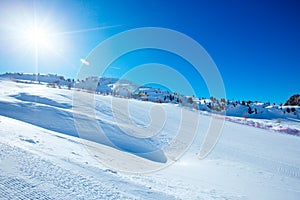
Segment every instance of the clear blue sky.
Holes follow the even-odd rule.
[[[38,72],[60,74],[70,77],[76,77],[81,64],[80,59],[86,57],[92,49],[105,39],[112,35],[132,28],[152,26],[170,28],[181,32],[191,37],[201,44],[214,60],[223,78],[228,98],[277,102],[283,102],[294,93],[300,93],[300,2],[296,0],[245,1],[201,0],[192,1],[160,0],[136,0],[78,1],[71,0],[57,1],[23,1],[1,0],[0,5],[0,73],[9,72],[36,72],[34,46],[24,35],[34,21],[48,33],[52,34],[45,48],[39,47]],[[115,70],[111,69],[108,74],[118,77],[132,66],[148,62],[156,62],[173,65],[178,69],[184,64],[182,60],[165,52],[150,51],[148,52],[134,52],[114,63]],[[196,86],[198,96],[209,96],[201,78],[192,76],[193,71],[184,72],[194,85],[197,78],[201,81]],[[101,29],[87,31],[83,30],[98,27],[105,27]]]

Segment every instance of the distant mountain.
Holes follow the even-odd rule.
[[[300,95],[294,95],[288,100],[284,106],[280,105],[270,104],[269,102],[245,101],[238,101],[222,99],[217,99],[213,97],[207,98],[200,98],[193,96],[187,96],[158,88],[142,86],[127,80],[109,77],[97,77],[99,76],[88,77],[83,80],[76,80],[59,75],[47,74],[12,73],[7,73],[0,75],[0,79],[7,79],[18,83],[35,84],[42,84],[52,88],[66,89],[94,93],[98,95],[110,95],[115,97],[133,99],[158,103],[169,103],[205,112],[212,113],[221,113],[230,116],[260,119],[300,119]]]
[[[296,95],[291,96],[288,101],[283,105],[287,106],[289,105],[292,106],[300,106],[300,95],[298,94],[294,94]]]

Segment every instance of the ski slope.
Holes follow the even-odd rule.
[[[269,128],[259,128],[246,123],[237,123],[238,119],[227,120],[223,128],[222,135],[212,152],[203,160],[198,159],[199,150],[209,127],[210,115],[192,110],[187,111],[199,114],[199,127],[195,140],[183,157],[172,165],[161,170],[145,174],[120,172],[102,163],[103,159],[112,162],[118,162],[120,158],[128,156],[136,159],[136,165],[146,160],[150,163],[165,163],[163,152],[153,156],[145,157],[138,152],[158,149],[163,145],[167,145],[174,135],[172,130],[178,129],[179,119],[176,117],[182,108],[178,105],[168,104],[159,104],[134,100],[130,100],[131,119],[139,126],[147,126],[151,121],[147,112],[151,107],[159,105],[170,113],[161,134],[151,140],[145,140],[140,143],[121,136],[110,107],[112,99],[116,105],[121,104],[124,99],[107,96],[97,95],[93,96],[96,106],[95,114],[96,118],[103,128],[120,148],[115,148],[104,144],[92,135],[86,135],[85,139],[79,137],[74,124],[73,94],[80,91],[54,88],[50,88],[43,84],[18,83],[0,79],[0,180],[0,199],[299,199],[300,193],[300,137],[282,132],[276,132]],[[296,120],[290,121],[286,119],[282,122],[282,126],[291,127],[298,130],[300,125]],[[260,124],[272,123],[274,128],[276,122],[257,119]],[[109,155],[107,149],[115,153]],[[120,123],[127,121],[120,118]],[[95,95],[89,93],[83,95]]]

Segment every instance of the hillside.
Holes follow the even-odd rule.
[[[291,96],[284,105],[287,106],[300,106],[300,95],[298,94],[294,94],[296,95]]]
[[[114,116],[111,110],[111,103],[117,106],[123,104],[124,98],[114,97],[110,95],[100,95],[65,87],[57,88],[47,87],[46,83],[0,80],[0,137],[0,161],[0,199],[18,198],[23,199],[138,199],[298,199],[300,192],[300,164],[299,153],[300,137],[275,132],[270,129],[278,126],[272,120],[252,119],[229,117],[224,125],[222,134],[212,152],[204,160],[199,160],[199,151],[207,132],[211,119],[211,113],[197,110],[175,104],[164,103],[160,104],[130,99],[129,111],[131,115],[131,120],[140,127],[146,127],[151,121],[149,110],[157,105],[165,111],[168,119],[161,130],[152,139],[130,140],[128,136],[122,134],[118,126],[125,126],[127,122],[122,115]],[[199,116],[199,127],[193,143],[182,157],[172,165],[163,169],[149,173],[135,173],[148,165],[142,166],[141,163],[160,165],[170,162],[171,158],[163,151],[146,157],[140,152],[149,152],[168,145],[174,136],[174,130],[178,129],[180,121],[180,114],[184,110],[192,116]],[[94,97],[95,101],[95,112],[96,120],[106,133],[108,137],[118,148],[106,144],[93,134],[95,130],[93,126],[84,126],[87,134],[82,137],[77,131],[74,118],[73,99],[74,93],[82,94],[86,98]],[[280,125],[298,130],[300,123],[294,120],[283,119]],[[85,115],[86,124],[90,124],[91,116]],[[263,128],[252,127],[251,122],[265,127]],[[125,162],[131,157],[136,163]],[[192,125],[193,120],[189,119],[186,123]],[[117,126],[115,119],[121,120]],[[83,100],[78,106],[87,101]],[[129,171],[125,173],[121,169]]]
[[[264,129],[271,129],[275,131],[296,135],[300,135],[300,127],[297,125],[300,119],[300,107],[298,106],[269,104],[271,103],[267,102],[264,103],[255,101],[238,101],[221,99],[219,100],[213,97],[208,99],[191,96],[187,96],[173,92],[163,90],[159,88],[140,86],[130,81],[107,77],[89,77],[84,80],[65,79],[63,76],[48,74],[39,74],[8,73],[0,75],[3,80],[10,80],[18,83],[37,84],[43,84],[50,88],[69,89],[73,88],[77,91],[81,91],[100,95],[111,96],[128,99],[132,99],[157,103],[168,103],[178,105],[190,109],[198,110],[203,114],[218,114],[227,115],[226,120],[237,123]],[[34,98],[27,94],[20,94],[24,96],[18,98]]]

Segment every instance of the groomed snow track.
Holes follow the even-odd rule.
[[[48,200],[53,199],[61,199],[63,200],[70,199],[140,199],[150,198],[156,199],[163,196],[166,199],[175,199],[175,198],[159,192],[152,191],[148,188],[116,179],[114,173],[108,170],[94,169],[84,169],[85,172],[88,171],[89,175],[81,175],[80,172],[71,168],[67,169],[62,168],[52,162],[45,160],[18,147],[15,147],[0,143],[0,166],[0,199],[44,199]],[[134,188],[135,192],[125,193],[124,188],[130,187],[130,185]],[[64,165],[71,165],[65,161],[61,160],[60,162],[65,162]],[[76,165],[78,169],[83,168],[83,166]],[[122,190],[122,185],[127,187],[123,187],[123,191]],[[6,173],[6,177],[2,175]],[[147,192],[143,191],[150,190]]]

